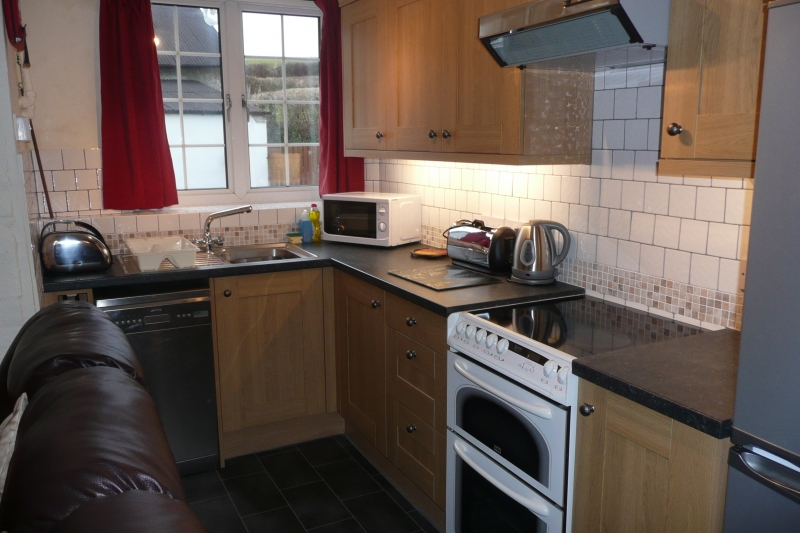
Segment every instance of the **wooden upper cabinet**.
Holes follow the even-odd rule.
[[[443,62],[442,27],[443,0],[388,0],[388,28],[387,39],[390,45],[387,61],[389,68],[388,84],[389,88],[388,121],[390,149],[400,151],[441,151],[443,84],[442,66]]]
[[[345,144],[348,148],[371,150],[387,150],[386,124],[387,112],[387,74],[385,61],[387,44],[386,31],[386,18],[388,3],[384,0],[362,0],[342,7],[342,46],[344,126]]]
[[[761,0],[672,0],[670,30],[665,80],[663,125],[659,174],[750,177],[754,167],[765,9]],[[667,132],[671,123],[682,127],[681,134],[671,135]]]
[[[219,381],[223,432],[230,432],[294,418],[324,413],[326,409],[324,332],[321,317],[323,307],[322,272],[319,268],[299,271],[220,278],[213,280],[216,343],[219,361]]]

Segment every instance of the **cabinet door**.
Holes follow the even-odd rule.
[[[387,45],[386,34],[386,0],[361,0],[342,8],[342,47],[344,127],[345,149],[368,149],[377,150],[386,149],[386,104],[387,94],[385,62]]]
[[[442,41],[442,10],[443,0],[388,0],[388,42],[392,44],[388,58],[390,67],[388,87],[392,88],[389,97],[389,111],[390,149],[402,151],[441,151],[441,137],[443,84],[442,69],[443,58]]]
[[[444,152],[507,154],[520,154],[520,70],[515,68],[501,68],[492,57],[478,38],[478,19],[483,16],[524,3],[527,0],[445,0],[445,13],[449,13],[444,22],[444,72],[443,128],[451,134],[450,139],[442,139]]]
[[[750,162],[755,159],[757,114],[760,79],[764,17],[763,2],[751,0],[673,0],[671,7],[671,20],[665,82],[661,159],[729,160],[747,162],[743,168],[751,168]],[[671,122],[680,125],[684,132],[674,136],[668,135],[666,129]]]
[[[354,428],[382,453],[386,456],[386,406],[384,308],[384,292],[373,286],[337,271],[336,276],[337,356],[339,372],[341,414],[348,424]]]
[[[324,334],[322,320],[322,272],[318,268],[298,271],[214,279],[214,305],[217,349],[219,360],[219,381],[223,430],[228,432],[293,418],[325,412]]]

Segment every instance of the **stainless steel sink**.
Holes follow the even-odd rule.
[[[266,244],[248,245],[227,247],[219,251],[214,252],[227,263],[234,264],[289,260],[311,258],[318,257],[292,244],[284,243],[277,243],[275,244]]]

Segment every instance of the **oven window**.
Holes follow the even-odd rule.
[[[371,202],[353,202],[324,200],[324,228],[326,233],[333,235],[338,235],[376,239],[376,204]]]
[[[457,529],[457,533],[547,533],[547,525],[530,511],[507,496],[485,479],[458,457],[457,462],[457,485],[460,495]]]
[[[457,400],[458,408],[457,423],[460,428],[537,481],[546,487],[550,487],[549,470],[549,455],[547,445],[542,435],[531,423],[518,413],[492,396],[480,390],[469,387],[460,389]]]

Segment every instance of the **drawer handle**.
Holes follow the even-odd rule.
[[[682,126],[676,123],[671,123],[667,126],[667,130],[668,135],[672,136],[676,136],[682,133],[684,131],[683,130]]]
[[[380,301],[374,300],[372,300],[371,303],[371,307],[374,309],[379,308],[381,304]]]
[[[406,428],[406,429],[408,433],[412,433],[417,430],[417,426],[413,424],[409,424]]]
[[[580,414],[586,417],[590,416],[595,411],[595,407],[592,405],[587,403],[583,403],[579,408],[579,410]]]
[[[406,357],[410,360],[415,358],[417,355],[417,353],[416,352],[412,350],[408,350],[406,353]]]
[[[385,136],[384,135],[382,132],[378,131],[376,133],[376,138],[380,140],[381,139]]]
[[[428,136],[430,139],[434,139],[438,137],[438,133],[436,131],[432,130],[430,130],[428,134]]]
[[[451,132],[447,130],[444,130],[442,134],[443,138],[446,139],[450,139],[452,136]]]
[[[230,297],[232,294],[230,290],[225,290],[223,293],[224,297]]]
[[[408,317],[406,320],[406,325],[409,327],[411,327],[417,324],[417,320],[411,317]]]

